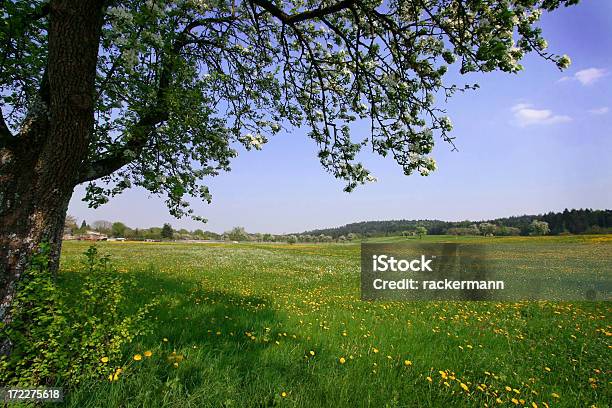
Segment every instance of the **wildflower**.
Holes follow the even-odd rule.
[[[168,342],[168,339],[167,338],[163,338],[163,342]]]
[[[544,367],[544,370],[548,372],[549,372],[552,370],[548,367]]]
[[[467,385],[461,382],[460,383],[460,387],[467,392],[469,392],[469,389]]]
[[[343,357],[340,357],[339,362],[340,364],[344,364],[346,361],[347,360]]]
[[[405,366],[411,366],[413,364],[411,360],[405,360],[404,363]]]
[[[312,350],[308,353],[312,356],[315,356],[315,351]]]
[[[554,398],[560,398],[559,394],[555,393],[551,393],[551,396]]]
[[[173,365],[175,368],[178,368],[179,364],[178,362],[174,362]]]
[[[447,373],[443,371],[439,371],[440,375],[441,375],[442,379],[446,379],[447,377]]]
[[[283,391],[281,394],[280,394],[282,398],[286,398],[287,397],[287,393]]]
[[[145,351],[144,354],[145,357],[150,357],[152,356],[152,352],[150,351]]]
[[[516,398],[512,398],[511,401],[513,403],[516,405],[520,404],[519,403],[519,402]]]
[[[507,387],[506,385],[505,390],[509,392],[510,391],[512,391],[512,388],[508,386]]]
[[[114,373],[109,375],[109,381],[117,381],[120,373],[123,371],[121,368],[117,368],[115,372]]]
[[[107,363],[109,360],[109,358],[105,356],[101,358],[101,362],[103,363]]]
[[[374,349],[372,350],[374,353],[378,353],[380,351],[376,348],[372,348]]]
[[[427,381],[431,383],[433,381],[431,377],[429,376],[426,377]]]
[[[504,402],[500,399],[502,398],[497,397],[499,398],[496,398],[496,402],[500,404]]]
[[[133,358],[135,361],[139,361],[142,360],[142,355],[138,354],[137,354],[133,356]]]

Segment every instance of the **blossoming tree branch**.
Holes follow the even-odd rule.
[[[176,216],[193,215],[185,198],[193,195],[208,201],[212,198],[202,180],[228,169],[239,145],[259,150],[270,136],[291,127],[306,126],[319,151],[318,157],[323,167],[335,177],[346,180],[346,191],[374,178],[355,157],[365,145],[382,156],[391,155],[407,175],[415,171],[425,175],[436,168],[431,154],[435,135],[452,144],[451,123],[435,100],[477,86],[449,84],[443,79],[448,66],[463,73],[500,70],[514,74],[522,69],[519,62],[527,52],[534,52],[564,69],[570,58],[549,53],[538,24],[542,12],[577,3],[577,0],[295,0],[115,0],[7,1],[1,1],[0,44],[0,289],[2,319],[7,321],[14,285],[39,243],[49,241],[57,267],[66,209],[76,184],[87,183],[86,199],[94,208],[133,185],[164,195],[171,213]],[[369,124],[368,134],[352,135],[350,124],[361,119]]]

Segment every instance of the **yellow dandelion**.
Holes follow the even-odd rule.
[[[512,388],[508,386],[507,387],[506,385],[505,390],[509,392],[512,391]]]
[[[312,356],[315,356],[315,351],[312,350],[308,353]]]
[[[287,397],[287,393],[285,392],[283,392],[280,394],[282,398],[286,398]]]
[[[549,372],[552,370],[548,367],[544,367],[544,370],[548,372]]]
[[[538,408],[538,406],[536,402],[532,402],[532,404],[531,404],[533,408]]]
[[[167,338],[163,338],[163,342],[168,342],[168,339]]]
[[[343,364],[347,361],[346,360],[344,357],[340,357],[339,359],[339,363],[342,364]]]
[[[376,348],[372,348],[374,349],[372,350],[374,353],[378,353],[380,351]]]
[[[460,383],[460,387],[467,392],[469,392],[469,389],[467,385],[461,382]]]
[[[555,393],[551,393],[551,396],[554,398],[560,398],[559,394]]]
[[[179,365],[179,363],[178,362],[174,362],[173,365],[176,369]]]
[[[502,398],[497,397],[499,398],[496,398],[496,402],[500,404],[504,402],[500,399]]]
[[[520,404],[519,403],[519,402],[516,398],[512,398],[511,401],[513,403],[516,405]]]
[[[152,356],[152,352],[150,351],[145,351],[144,354],[145,357],[150,357]]]
[[[405,360],[404,363],[405,366],[411,366],[413,364],[411,360]]]
[[[431,377],[429,376],[426,377],[427,381],[431,383],[433,381]]]
[[[139,361],[142,360],[142,355],[138,354],[137,354],[133,356],[133,358],[135,361]]]
[[[101,362],[103,363],[107,363],[109,360],[109,358],[105,356],[101,358]]]
[[[441,375],[442,379],[446,379],[447,377],[447,373],[443,371],[440,370],[439,373]]]

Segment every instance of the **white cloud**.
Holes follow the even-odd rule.
[[[589,110],[589,114],[590,113],[594,115],[603,115],[608,113],[609,112],[609,108],[606,106],[602,107]]]
[[[573,119],[566,115],[555,115],[551,110],[545,109],[535,109],[529,104],[521,103],[512,107],[512,112],[514,113],[514,117],[517,124],[522,127],[533,125],[546,125],[569,122]]]
[[[593,84],[603,77],[606,76],[607,72],[605,69],[595,68],[587,68],[589,69],[580,70],[574,74],[574,78],[584,85],[591,85]]]

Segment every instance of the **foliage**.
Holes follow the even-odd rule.
[[[245,227],[234,227],[231,231],[227,232],[224,234],[227,238],[228,239],[232,241],[245,241],[249,240],[249,237],[247,233],[244,228]]]
[[[294,235],[290,235],[288,236],[287,237],[287,243],[290,244],[294,244],[298,242],[298,240],[296,236]]]
[[[579,234],[587,232],[594,233],[605,233],[612,228],[612,210],[566,209],[562,212],[533,215],[527,215],[493,219],[485,222],[496,225],[493,235],[528,235],[531,231],[531,222],[536,219],[547,222],[550,228],[550,233],[555,235],[565,232]],[[457,235],[479,235],[481,232],[472,220],[454,222],[437,220],[389,220],[387,221],[370,221],[348,224],[342,227],[314,230],[303,233],[308,235],[327,234],[336,237],[353,233],[371,237],[391,235],[401,235],[405,232],[410,233],[418,224],[426,227],[429,235],[440,235],[444,234]]]
[[[531,233],[534,235],[545,235],[549,234],[550,230],[548,223],[544,221],[534,220],[533,220],[530,226],[531,228]]]
[[[421,226],[417,226],[415,229],[415,233],[421,238],[425,235],[427,234],[427,230],[425,227]]]
[[[32,258],[29,268],[19,282],[12,308],[12,320],[5,331],[13,346],[11,355],[0,358],[0,382],[7,385],[31,386],[60,384],[65,387],[74,386],[87,380],[105,378],[113,369],[100,361],[103,356],[113,361],[120,361],[122,348],[147,331],[145,318],[155,301],[143,306],[135,314],[125,315],[122,307],[130,290],[136,285],[134,279],[119,274],[111,264],[108,256],[99,256],[95,246],[90,247],[84,254],[86,259],[82,267],[83,281],[77,290],[73,291],[60,288],[49,270],[49,245],[42,244],[39,251]]]
[[[167,223],[165,223],[162,228],[161,231],[161,238],[168,239],[172,239],[173,237],[174,232],[171,225]]]
[[[113,223],[109,221],[105,220],[97,220],[93,222],[93,227],[95,231],[106,234],[110,234],[112,230],[112,227]]]
[[[191,194],[209,202],[212,196],[202,179],[230,169],[230,162],[238,153],[238,146],[257,150],[284,127],[308,126],[322,166],[334,176],[346,181],[346,191],[376,179],[359,161],[358,153],[367,145],[379,155],[393,157],[407,175],[416,172],[425,176],[437,168],[432,153],[436,134],[452,145],[452,122],[435,98],[445,99],[459,91],[474,89],[476,85],[447,83],[444,76],[450,67],[464,73],[499,70],[513,74],[523,69],[520,62],[526,53],[534,52],[563,70],[571,63],[568,57],[549,53],[539,25],[542,12],[577,3],[577,0],[421,0],[348,0],[329,2],[293,0],[279,1],[125,0],[104,3],[100,29],[101,35],[96,71],[94,95],[96,121],[78,182],[89,182],[85,199],[95,207],[134,185],[165,196],[172,215],[193,214],[185,197]],[[3,22],[0,26],[0,48],[7,51],[0,67],[0,106],[7,107],[7,130],[19,130],[29,123],[26,118],[47,117],[41,98],[48,58],[48,38],[56,33],[49,33],[48,16],[56,16],[43,1],[3,2]],[[368,133],[355,136],[352,130],[356,124]]]
[[[477,226],[481,234],[485,236],[490,236],[494,235],[497,229],[497,225],[487,222],[483,222],[485,223],[481,223]]]
[[[125,224],[121,222],[114,222],[111,228],[111,232],[114,237],[125,237],[126,232],[127,228]]]

